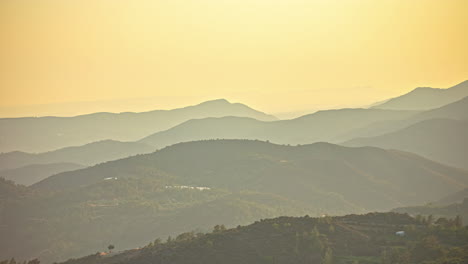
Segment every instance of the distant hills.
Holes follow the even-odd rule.
[[[69,147],[42,153],[29,153],[17,151],[0,154],[0,170],[8,170],[31,165],[61,163],[71,163],[86,166],[139,154],[149,153],[161,148],[182,142],[215,139],[245,139],[270,141],[275,143],[296,145],[323,142],[342,143],[348,146],[372,146],[409,151],[452,166],[467,168],[466,156],[466,123],[468,119],[468,96],[459,100],[435,109],[420,111],[374,109],[345,109],[321,111],[290,120],[264,121],[248,117],[223,116],[235,108],[239,115],[255,116],[261,119],[272,120],[276,118],[255,111],[241,104],[232,104],[224,100],[211,101],[195,106],[169,111],[158,111],[135,114],[108,114],[115,117],[111,123],[120,122],[122,117],[129,115],[125,122],[142,122],[144,116],[154,118],[164,113],[181,117],[174,114],[181,112],[201,115],[217,108],[226,110],[215,113],[223,117],[212,117],[188,120],[169,129],[154,133],[134,142],[122,142],[111,140],[98,141],[79,146]],[[73,124],[82,119],[90,121],[91,115],[64,119]],[[451,89],[457,90],[464,87],[465,82]],[[34,179],[42,179],[46,174],[40,175]],[[20,122],[22,118],[9,120]],[[128,126],[122,129],[132,130]],[[6,120],[0,119],[0,123]]]
[[[80,146],[65,148],[49,152],[35,154],[20,152],[13,152],[0,154],[0,169],[11,169],[36,164],[60,163],[65,162],[88,166],[103,162],[127,157],[132,155],[149,153],[161,148],[182,142],[215,139],[238,139],[267,140],[275,143],[296,145],[317,142],[326,142],[341,143],[350,146],[375,146],[386,148],[399,149],[415,153],[454,166],[466,168],[466,125],[464,120],[468,120],[468,97],[458,101],[439,108],[421,112],[373,109],[347,109],[322,111],[290,120],[273,121],[267,122],[245,117],[229,117],[194,119],[185,122],[167,130],[155,133],[136,142],[121,142],[109,140],[96,142]],[[421,137],[418,133],[425,133]]]
[[[449,204],[441,204],[440,202],[432,203],[420,206],[414,206],[402,207],[392,210],[393,212],[402,213],[406,213],[415,216],[419,216],[417,215],[428,217],[429,215],[432,219],[443,218],[454,218],[459,217],[464,225],[468,225],[468,195],[462,201]],[[432,220],[433,222],[436,220]]]
[[[255,110],[245,105],[237,103],[231,103],[223,99],[205,102],[194,106],[171,110],[160,110],[138,113],[97,113],[72,117],[41,117],[7,118],[0,119],[0,152],[18,151],[33,152],[43,152],[71,146],[81,145],[97,141],[104,140],[133,141],[159,131],[165,130],[191,119],[211,117],[237,116],[254,118],[260,120],[271,121],[277,118]]]
[[[24,185],[28,186],[35,183],[40,181],[52,175],[67,171],[70,171],[80,169],[85,167],[79,164],[71,163],[53,163],[51,164],[40,164],[28,165],[23,167],[12,169],[4,170],[0,170],[0,177],[9,180],[14,181],[15,183]]]
[[[468,96],[468,80],[465,81],[448,89],[443,89],[424,87],[417,88],[410,92],[401,96],[387,100],[371,107],[373,108],[399,110],[427,110],[440,107],[447,104],[457,101]]]
[[[377,109],[345,109],[321,111],[294,119],[269,122],[264,122],[247,118],[231,117],[198,119],[185,122],[168,130],[159,132],[144,138],[140,142],[159,148],[181,142],[198,140],[222,138],[229,139],[250,139],[269,140],[275,143],[284,144],[307,144],[315,142],[325,142],[338,143],[361,137],[370,137],[396,131],[424,120],[439,118],[463,120],[468,120],[468,96],[460,100],[438,108],[422,112],[414,111],[387,110]]]
[[[389,149],[397,149],[415,153],[440,162],[453,166],[468,169],[468,121],[462,121],[450,119],[429,119],[415,124],[400,130],[375,137],[359,138],[345,142],[344,145],[351,146],[372,146]]]
[[[210,140],[177,144],[154,153],[127,158],[80,170],[57,174],[32,186],[39,190],[71,190],[100,182],[107,177],[128,178],[146,175],[159,178],[165,175],[180,185],[204,186],[235,190],[250,190],[278,194],[289,198],[311,203],[311,194],[321,195],[333,193],[339,194],[334,200],[340,202],[345,201],[369,210],[394,207],[394,205],[430,201],[435,197],[439,198],[452,192],[463,189],[468,182],[468,171],[454,169],[408,153],[396,151],[389,151],[376,148],[349,148],[326,143],[319,143],[294,147],[278,145],[259,141],[235,140]]]
[[[438,108],[418,113],[404,120],[390,121],[382,121],[374,123],[366,127],[360,128],[353,131],[341,138],[345,142],[341,143],[348,146],[377,146],[385,148],[399,149],[409,151],[454,166],[463,168],[467,168],[466,162],[467,158],[466,146],[468,141],[468,134],[466,133],[468,118],[468,96],[460,100]]]
[[[442,165],[409,153],[371,148],[351,148],[325,143],[297,146],[277,145],[259,141],[235,140],[211,140],[176,144],[153,153],[126,158],[52,176],[26,189],[20,186],[13,187],[7,184],[9,193],[0,210],[5,217],[0,220],[0,259],[11,256],[30,258],[37,257],[51,262],[92,253],[112,243],[118,244],[120,248],[133,248],[157,237],[165,237],[189,230],[199,229],[204,230],[221,223],[230,226],[249,223],[256,219],[286,215],[337,215],[387,209],[432,201],[468,187],[468,172]]]
[[[342,142],[361,137],[370,137],[377,136],[396,131],[417,123],[425,120],[434,119],[445,119],[468,120],[468,97],[465,97],[460,100],[441,107],[425,111],[419,112],[407,118],[399,120],[383,120],[375,122],[367,126],[365,126],[343,134],[335,138],[335,141]]]
[[[204,232],[219,224],[234,227],[267,217],[312,215],[317,216],[394,210],[399,212],[432,214],[443,217],[465,215],[466,201],[462,202],[468,187],[468,96],[464,95],[468,81],[446,90],[418,89],[411,93],[367,109],[342,109],[321,111],[290,120],[280,120],[240,104],[232,104],[225,100],[217,100],[175,110],[116,114],[102,113],[66,118],[55,117],[0,119],[0,151],[19,150],[0,154],[0,259],[14,256],[26,259],[38,257],[47,263],[90,254],[116,243],[120,249],[134,248],[152,241],[156,237],[164,238],[188,231]],[[394,229],[382,229],[380,236],[366,228],[365,217],[349,216],[345,218],[321,218],[313,221],[335,223],[320,232],[320,264],[331,249],[335,253],[339,263],[380,263],[383,252],[371,246],[395,243],[393,237],[383,244],[383,235],[394,235]],[[190,256],[193,252],[185,249],[214,234],[200,235],[193,234],[180,236],[156,248],[154,242],[144,249],[103,257],[92,256],[69,263],[125,264],[130,259],[136,263],[152,263],[168,256]],[[405,220],[405,224],[390,227],[410,231],[419,230],[420,220],[397,214],[367,215],[375,221]],[[235,257],[231,260],[243,263],[275,263],[278,257],[269,251],[269,255],[258,257],[248,250],[245,258]],[[347,235],[366,246],[350,253],[338,241]],[[226,259],[225,249],[218,248],[207,255],[204,263]],[[292,263],[310,262],[319,255],[298,257],[298,249],[285,254],[296,254]],[[246,243],[254,243],[250,239],[264,239],[265,233],[256,238],[249,229],[239,239]],[[301,227],[280,234],[288,237]],[[272,220],[271,225],[277,231],[275,226],[284,222]],[[228,238],[216,242],[232,245]],[[414,107],[406,107],[414,101]]]
[[[122,142],[110,140],[105,140],[87,144],[82,146],[69,147],[53,151],[35,154],[16,151],[7,153],[0,154],[0,169],[13,169],[29,165],[40,164],[63,163],[73,163],[85,166],[88,166],[112,160],[123,158],[137,154],[148,153],[155,151],[155,148],[142,143],[126,142]]]
[[[308,144],[316,142],[334,142],[334,138],[346,133],[382,120],[400,120],[408,118],[418,113],[413,111],[400,111],[373,109],[342,109],[336,110],[319,111],[313,114],[303,116],[295,119],[270,122],[265,122],[249,118],[231,117],[198,119],[188,121],[165,131],[158,132],[142,139],[138,141],[159,148],[181,142],[211,139],[252,139],[267,140],[281,144]]]
[[[229,139],[250,139],[269,140],[276,143],[293,144],[306,144],[321,141],[330,141],[335,136],[372,123],[378,120],[400,120],[417,114],[417,112],[409,111],[404,111],[356,109],[335,110],[323,111],[291,120],[265,122],[251,118],[227,116],[229,117],[195,119],[187,121],[168,130],[156,133],[135,142],[122,142],[111,140],[98,141],[79,146],[69,147],[42,153],[29,153],[16,151],[0,154],[0,170],[17,168],[29,165],[67,162],[79,164],[88,166],[103,162],[127,157],[132,155],[148,153],[163,147],[182,142],[220,138]]]

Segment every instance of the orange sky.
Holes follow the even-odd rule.
[[[224,98],[236,102],[242,102],[260,110],[275,113],[338,107],[364,105],[404,93],[418,86],[448,87],[468,79],[468,18],[468,1],[464,0],[174,0],[2,0],[0,6],[0,116],[42,115],[46,114],[67,115],[97,111],[140,111],[158,108],[172,108],[216,98]]]

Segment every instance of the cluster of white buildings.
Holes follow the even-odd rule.
[[[185,186],[165,186],[166,189],[184,189],[197,190],[202,191],[207,190],[211,190],[211,188],[207,187],[201,187]]]

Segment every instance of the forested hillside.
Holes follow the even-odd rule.
[[[339,215],[389,209],[406,205],[422,204],[439,199],[466,187],[468,183],[468,172],[439,164],[410,153],[372,148],[351,148],[325,143],[300,146],[275,145],[267,142],[240,140],[212,140],[177,144],[150,154],[139,155],[78,170],[54,175],[28,188],[24,188],[27,192],[20,195],[7,195],[3,201],[0,235],[0,256],[5,257],[13,256],[27,258],[37,257],[45,261],[57,261],[89,254],[111,243],[118,243],[121,248],[134,248],[157,237],[173,236],[184,231],[197,229],[206,230],[219,223],[230,227],[268,217],[310,215]]]
[[[375,213],[365,215],[351,215],[343,217],[333,217],[311,218],[307,216],[298,218],[284,217],[259,221],[247,226],[225,230],[224,226],[220,225],[215,226],[213,232],[206,234],[191,232],[181,234],[174,238],[168,238],[164,243],[160,238],[142,248],[103,256],[98,254],[79,259],[67,261],[63,264],[148,264],[177,263],[203,264],[218,263],[233,264],[237,263],[254,264],[304,264],[308,263],[339,264],[357,263],[368,264],[407,264],[414,263],[451,264],[468,263],[468,229],[461,226],[459,222],[448,222],[430,226],[425,219],[417,220],[406,215],[391,213]],[[395,234],[404,231],[403,235]]]

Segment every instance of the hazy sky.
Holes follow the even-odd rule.
[[[216,98],[225,98],[231,101],[244,103],[263,111],[273,113],[345,106],[363,105],[404,93],[418,86],[448,87],[468,79],[468,0],[219,0],[24,0],[1,0],[0,8],[0,116],[56,114],[64,115],[97,111],[139,111],[157,108],[172,108]]]

